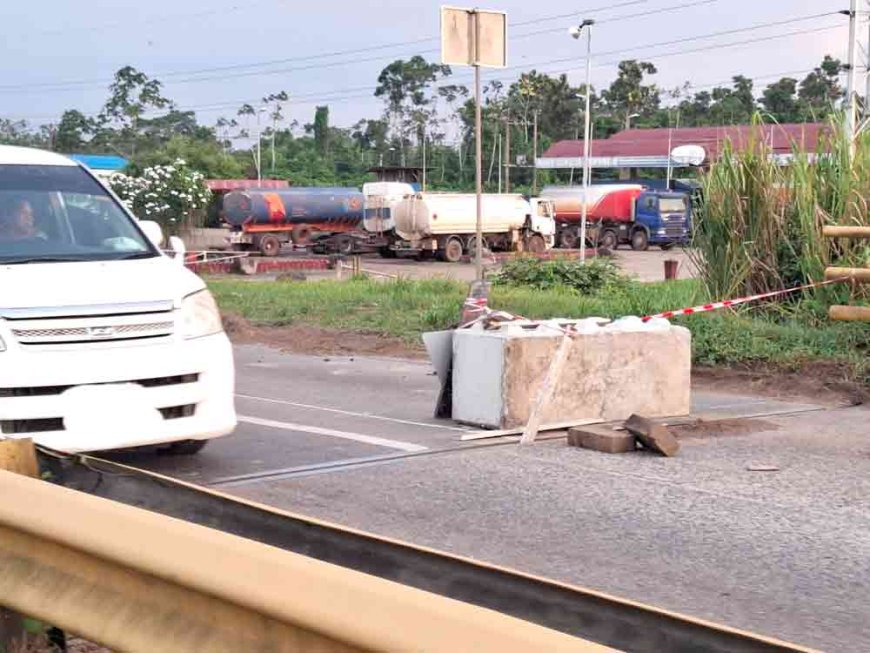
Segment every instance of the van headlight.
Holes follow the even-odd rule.
[[[208,290],[204,289],[183,299],[181,309],[181,328],[182,336],[186,339],[198,338],[218,333],[223,330],[219,311],[216,303],[212,295]]]

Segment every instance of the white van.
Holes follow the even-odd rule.
[[[60,154],[0,145],[0,439],[28,437],[49,448],[69,453],[162,444],[179,453],[196,453],[211,438],[231,433],[236,424],[232,351],[214,301],[203,281],[182,266],[183,247],[173,238],[179,256],[173,259],[160,252],[163,237],[156,223],[137,220],[116,197],[85,168]]]

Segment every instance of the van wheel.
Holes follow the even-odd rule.
[[[526,247],[528,252],[536,254],[540,254],[546,251],[546,242],[541,234],[534,234],[528,238]]]
[[[272,235],[266,235],[261,238],[259,242],[259,250],[264,256],[271,257],[275,257],[280,253],[281,243],[277,237]]]
[[[599,247],[611,250],[617,249],[618,245],[618,236],[614,231],[610,230],[603,231],[603,233],[599,243]]]
[[[463,253],[463,246],[461,240],[455,236],[448,239],[442,251],[443,258],[446,262],[455,263],[461,261]]]
[[[646,251],[649,245],[648,241],[649,241],[647,233],[643,229],[639,229],[633,233],[631,239],[631,248],[636,251]]]
[[[193,455],[198,453],[205,447],[209,440],[183,440],[181,441],[173,442],[163,449],[161,450],[170,455]]]

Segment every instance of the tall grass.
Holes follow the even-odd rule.
[[[238,314],[259,324],[276,325],[302,324],[381,334],[400,338],[419,348],[421,332],[448,328],[456,324],[468,285],[450,280],[401,280],[385,282],[357,278],[345,282],[327,280],[314,283],[276,283],[235,280],[213,280],[208,283],[223,311]],[[845,378],[870,385],[870,329],[859,323],[842,324],[820,319],[816,325],[807,325],[806,315],[770,315],[752,310],[731,314],[707,313],[677,318],[677,322],[692,329],[694,361],[701,364],[732,365],[765,364],[799,370],[805,363],[823,360],[842,369]],[[630,283],[608,286],[587,295],[563,286],[546,289],[499,285],[493,287],[489,302],[495,308],[534,319],[558,317],[574,318],[596,316],[613,318],[628,315],[644,315],[704,301],[707,294],[696,279],[652,284]]]
[[[719,298],[770,291],[821,280],[826,265],[860,266],[868,264],[868,248],[858,240],[837,242],[822,238],[823,225],[869,225],[868,202],[870,198],[870,135],[864,134],[857,143],[854,159],[850,162],[848,139],[844,135],[842,119],[833,119],[827,123],[815,152],[807,155],[794,145],[791,165],[778,165],[770,145],[763,137],[760,118],[756,116],[749,140],[739,152],[728,142],[721,156],[711,167],[704,181],[705,193],[698,220],[694,254],[705,286],[712,297]],[[822,291],[831,299],[843,300],[850,290],[843,288]]]

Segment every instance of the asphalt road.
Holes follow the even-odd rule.
[[[329,358],[288,355],[261,347],[237,347],[239,429],[233,436],[213,441],[196,457],[174,457],[145,452],[112,456],[124,461],[297,512],[536,573],[735,626],[829,650],[870,651],[870,498],[870,410],[859,408],[821,410],[818,406],[771,401],[761,397],[694,392],[693,413],[708,417],[764,416],[752,433],[686,438],[679,455],[669,460],[642,453],[611,456],[566,447],[563,438],[521,449],[512,443],[462,443],[464,427],[430,418],[439,382],[426,363],[385,359]]]

